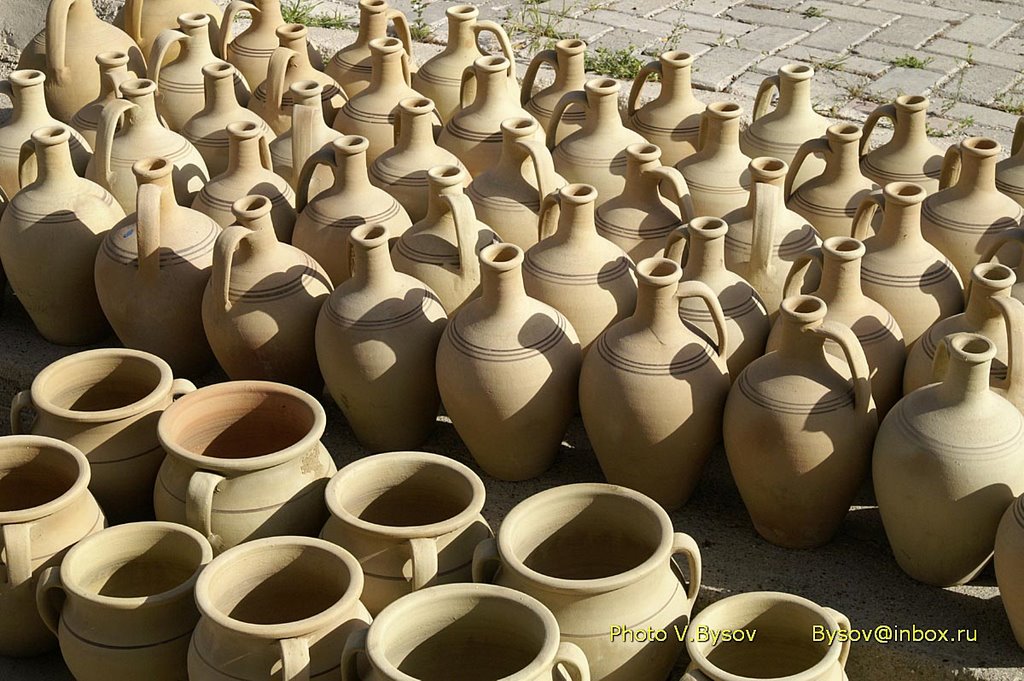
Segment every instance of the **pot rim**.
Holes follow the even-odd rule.
[[[0,438],[0,452],[8,448],[27,447],[41,449],[48,448],[57,450],[73,458],[78,466],[78,475],[70,487],[58,497],[38,506],[8,511],[0,511],[0,525],[17,524],[29,522],[50,516],[72,504],[87,490],[91,477],[91,468],[86,456],[76,447],[55,438],[36,435],[13,435]]]

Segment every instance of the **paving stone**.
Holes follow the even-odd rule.
[[[800,4],[804,0],[751,0],[746,3],[748,6],[761,8],[781,10],[788,10]]]
[[[764,59],[753,66],[750,71],[753,73],[760,74],[759,78],[777,74],[779,68],[795,61],[805,62],[808,60],[798,59],[788,59],[784,57],[780,53]]]
[[[869,96],[882,100],[888,101],[901,94],[927,94],[939,82],[947,76],[943,74],[923,69],[913,69],[901,67],[895,67],[867,86],[866,91]]]
[[[802,45],[824,49],[832,49],[843,45],[848,49],[865,40],[880,29],[879,27],[855,22],[832,20],[827,26],[813,33],[802,41]]]
[[[944,117],[959,120],[966,118],[972,118],[976,124],[999,129],[1013,131],[1020,116],[986,107],[964,102],[959,102],[951,105],[947,108],[943,108],[944,100],[939,100],[935,103],[937,110],[944,110]],[[997,138],[1005,148],[1009,144],[1009,136],[1000,135]],[[1004,148],[1004,153],[1008,150]]]
[[[984,15],[975,15],[967,19],[944,34],[946,38],[976,45],[991,46],[1010,33],[1016,26],[1015,22],[999,17]]]
[[[995,2],[988,0],[934,0],[935,4],[941,7],[971,14],[985,14],[995,16],[999,16],[1016,21],[1024,20],[1024,4],[1016,0]]]
[[[942,8],[903,0],[868,0],[862,6],[866,8],[876,9],[904,16],[915,16],[929,18],[936,20],[949,22],[962,20],[968,16],[966,12],[955,9]]]
[[[610,5],[609,8],[615,11],[626,12],[642,16],[648,16],[657,12],[663,11],[671,7],[676,4],[675,0],[618,0]]]
[[[809,34],[805,31],[774,26],[762,26],[742,36],[736,37],[735,45],[741,49],[758,51],[765,55],[769,55],[797,42]]]
[[[891,64],[849,53],[839,53],[805,46],[805,40],[800,43],[787,48],[778,53],[774,58],[780,58],[789,62],[796,61],[807,62],[819,70],[834,70],[862,75],[877,76],[891,68]],[[822,65],[828,65],[828,69],[824,69]]]
[[[690,0],[678,6],[687,11],[712,16],[718,16],[725,12],[735,5],[739,4],[743,0]]]
[[[695,57],[699,58],[714,47],[714,36],[703,36],[689,35],[697,32],[685,32],[678,35],[657,39],[646,45],[643,50],[644,54],[654,59],[661,53],[672,50],[679,50],[684,51]]]
[[[873,40],[910,47],[918,47],[924,44],[930,39],[947,28],[948,23],[930,18],[903,16],[873,36]]]
[[[787,12],[769,9],[762,9],[746,6],[738,6],[731,9],[728,14],[734,19],[748,23],[771,26],[776,26],[807,31],[814,31],[820,29],[828,23],[827,19],[812,17],[805,17],[795,12]]]
[[[591,53],[600,48],[615,51],[629,51],[638,55],[642,53],[644,48],[657,39],[649,34],[620,28],[607,32],[588,44],[589,49]]]
[[[748,108],[757,94],[764,77],[751,71],[749,71],[743,74],[729,85],[727,92],[743,97],[748,103]]]
[[[963,60],[944,55],[927,53],[905,47],[898,46],[875,42],[873,38],[855,47],[854,51],[863,57],[891,64],[892,61],[908,55],[915,56],[925,62],[923,70],[949,74],[962,67]]]
[[[899,18],[898,14],[870,8],[848,4],[839,4],[832,2],[824,2],[820,0],[806,0],[795,10],[802,13],[812,6],[824,13],[824,18],[831,20],[850,21],[871,25],[877,28],[886,26]]]
[[[753,30],[757,27],[750,24],[723,18],[701,15],[678,9],[671,9],[654,15],[652,19],[670,24],[682,23],[688,29],[704,31],[710,33],[731,36],[740,36]]]
[[[976,104],[990,104],[997,95],[1008,90],[1023,77],[1018,71],[988,65],[976,65],[968,66],[952,76],[937,92],[959,101],[964,101]]]
[[[694,84],[703,89],[718,90],[723,90],[738,76],[762,58],[760,52],[728,46],[720,46],[708,51],[695,66],[693,77]]]
[[[949,56],[965,61],[1009,68],[1024,69],[1024,49],[1022,49],[1021,53],[1015,53],[1006,47],[1006,41],[999,45],[995,49],[977,46],[944,38],[937,38],[921,48],[926,51]],[[1020,47],[1024,48],[1023,41]]]
[[[579,18],[563,17],[556,15],[552,15],[552,21],[558,33],[563,36],[575,36],[589,43],[593,41],[599,36],[612,30],[609,26]]]
[[[594,22],[607,25],[619,30],[628,30],[651,34],[654,38],[668,35],[673,29],[672,23],[632,16],[623,13],[600,9],[587,14],[587,19]]]

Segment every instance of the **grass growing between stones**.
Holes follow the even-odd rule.
[[[282,15],[286,23],[302,24],[308,27],[333,28],[342,28],[354,30],[358,27],[356,22],[336,14],[334,15],[318,14],[314,11],[323,3],[312,0],[285,0],[281,6]]]
[[[923,69],[935,59],[932,56],[925,59],[921,59],[915,55],[907,54],[892,59],[890,62],[893,66],[914,69]]]
[[[633,80],[640,69],[644,66],[645,62],[637,57],[637,49],[633,46],[616,50],[600,47],[585,55],[585,69],[589,72],[626,80]]]

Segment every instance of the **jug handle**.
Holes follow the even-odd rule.
[[[177,378],[172,381],[171,390],[172,399],[176,399],[197,390],[197,387],[190,380],[182,378]]]
[[[158,276],[160,271],[161,207],[161,200],[162,190],[154,184],[144,184],[138,187],[137,200],[137,215],[135,233],[137,245],[138,261],[138,272],[141,277],[152,279]]]
[[[524,150],[532,161],[537,178],[539,199],[543,202],[544,197],[558,189],[555,170],[550,152],[543,143],[533,139],[521,139],[516,141],[516,146]]]
[[[836,619],[840,630],[849,634],[851,632],[852,624],[847,616],[832,608],[828,607],[822,607],[826,612]],[[843,639],[839,660],[840,665],[845,669],[852,644],[848,634]]]
[[[985,251],[978,262],[983,263],[990,262],[1001,249],[1008,243],[1015,242],[1021,250],[1021,257],[1024,258],[1024,228],[1012,228],[999,234],[998,238],[989,249]]]
[[[558,214],[553,213],[552,209],[557,207],[560,212],[561,195],[558,191],[547,194],[543,197],[538,215],[538,241],[542,241],[551,236],[557,231],[557,220]]]
[[[98,183],[106,189],[110,188],[112,179],[111,160],[112,148],[118,122],[122,116],[128,117],[129,113],[137,110],[139,106],[126,100],[116,99],[107,103],[102,110],[96,134],[96,148],[94,157],[97,163],[98,177]]]
[[[667,235],[664,250],[664,257],[679,263],[684,268],[688,256],[689,244],[689,237],[688,224],[684,224],[675,228]]]
[[[12,400],[10,411],[10,431],[12,435],[17,435],[26,433],[21,426],[21,417],[23,412],[29,408],[35,408],[31,395],[31,390],[24,390],[17,393]]]
[[[475,68],[471,65],[464,69],[461,78],[459,89],[459,110],[465,109],[468,104],[466,100],[466,87],[469,80],[476,78]]]
[[[322,114],[317,108],[298,103],[292,107],[292,156],[291,160],[292,170],[291,184],[297,192],[301,184],[301,175],[306,163],[314,154],[314,137],[313,132],[318,122],[317,119],[322,118]]]
[[[5,96],[13,102],[14,98],[13,88],[11,83],[9,79],[0,80],[0,94]]]
[[[472,564],[472,582],[477,583],[494,583],[501,563],[496,540],[491,536],[480,541],[474,549]]]
[[[129,0],[126,4],[130,6],[125,15],[125,31],[137,44],[142,42],[142,20],[144,8],[144,0]]]
[[[265,133],[259,136],[259,154],[261,164],[265,170],[273,172],[273,161],[268,141]]]
[[[211,275],[211,284],[214,288],[215,293],[221,301],[224,310],[232,308],[229,295],[232,264],[234,255],[239,245],[251,232],[248,228],[238,225],[232,225],[222,231],[216,240],[214,254],[214,265]],[[222,264],[222,270],[218,274],[217,267],[218,262]]]
[[[871,234],[872,230],[872,224],[875,215],[878,210],[884,211],[885,207],[885,200],[884,195],[881,190],[874,190],[862,199],[858,207],[854,216],[851,232],[851,237],[864,242]]]
[[[949,357],[948,350],[947,341],[953,334],[949,334],[941,339],[941,341],[936,344],[935,353],[932,359],[931,368],[932,377],[930,383],[938,383],[944,381],[948,368],[948,361]]]
[[[650,175],[658,179],[658,188],[660,192],[662,183],[667,182],[675,195],[675,202],[680,212],[681,219],[684,223],[692,220],[695,215],[691,194],[684,176],[673,166],[659,166],[642,171],[644,175]]]
[[[696,601],[702,581],[702,560],[699,548],[696,542],[690,535],[680,532],[673,533],[672,556],[683,555],[687,558],[689,570],[689,578],[687,588],[687,596],[691,610]]]
[[[1017,121],[1011,143],[1011,156],[1015,155],[1020,151],[1022,146],[1024,146],[1024,116],[1020,116]]]
[[[794,261],[786,278],[783,288],[783,298],[799,294],[812,263],[817,265],[819,270],[823,269],[823,255],[820,247],[816,247],[801,255]]]
[[[475,214],[471,200],[465,194],[444,194],[440,198],[448,207],[452,214],[455,226],[459,259],[459,267],[463,274],[463,278],[468,278],[474,281],[479,281],[480,276],[479,263],[476,247],[478,236],[473,229],[476,222]]]
[[[310,660],[309,641],[302,637],[278,640],[281,656],[281,681],[310,681]]]
[[[0,538],[2,538],[6,556],[7,585],[11,587],[17,587],[28,581],[32,576],[31,523],[13,523],[0,527]]]
[[[259,13],[261,12],[257,6],[249,2],[242,0],[233,0],[228,5],[224,13],[221,27],[220,44],[220,57],[227,60],[228,54],[228,47],[233,38],[232,27],[237,14],[242,12]]]
[[[660,78],[663,72],[660,61],[656,60],[649,62],[641,68],[635,77],[627,101],[627,117],[632,118],[635,114],[637,110],[636,103],[642,90],[648,79],[653,75],[657,74]]]
[[[321,165],[336,168],[336,160],[332,149],[325,146],[309,156],[302,166],[297,183],[296,212],[301,213],[309,202],[309,188],[316,168]]]
[[[412,47],[412,42],[411,31],[405,14],[398,10],[391,8],[385,14],[385,21],[390,22],[394,25],[395,31],[405,50],[407,58],[411,59]]]
[[[59,635],[59,628],[60,618],[67,596],[60,577],[60,565],[45,568],[41,574],[35,590],[35,600],[41,620],[54,635]]]
[[[840,323],[829,320],[825,320],[818,326],[805,330],[825,339],[833,341],[839,345],[851,370],[854,389],[855,407],[860,413],[867,413],[871,407],[871,398],[870,371],[865,355],[858,339],[850,328]]]
[[[158,35],[151,48],[147,78],[158,84],[159,89],[159,77],[163,66],[163,62],[170,47],[174,44],[181,41],[189,39],[188,35],[180,31],[172,29],[165,29]]]
[[[587,101],[586,94],[582,91],[576,90],[565,93],[560,99],[554,108],[546,134],[546,146],[550,149],[554,149],[556,145],[558,126],[567,108],[574,104],[580,104],[586,111],[587,105]]]
[[[46,62],[52,70],[55,82],[63,82],[68,75],[69,67],[66,60],[67,23],[69,10],[76,0],[53,0],[47,9],[46,24],[47,29],[46,44]]]
[[[789,168],[788,172],[785,178],[784,189],[784,200],[788,203],[792,197],[793,191],[793,185],[800,168],[808,156],[812,154],[819,154],[823,156],[830,155],[831,149],[826,138],[816,138],[804,142],[798,149]]]
[[[218,485],[226,480],[223,476],[205,470],[195,470],[189,479],[187,489],[185,505],[186,517],[186,524],[204,535],[210,542],[215,551],[219,549],[223,543],[220,537],[212,532],[212,522],[213,504]]]
[[[36,169],[37,173],[36,178],[29,178],[29,172],[28,161],[35,156],[36,152],[34,142],[30,139],[22,143],[19,151],[18,168],[18,190],[22,189],[38,178],[38,165]]]
[[[366,656],[368,627],[353,632],[346,640],[341,657],[340,668],[342,681],[363,681],[363,677],[359,670],[358,656]]]
[[[267,104],[273,107],[275,111],[280,112],[284,99],[287,70],[297,58],[296,52],[288,48],[278,47],[273,52],[268,66],[267,85]]]
[[[430,585],[436,580],[438,573],[438,554],[436,541],[432,538],[418,538],[409,539],[411,571],[411,584],[413,590],[419,590]]]
[[[943,163],[939,183],[939,190],[951,187],[959,181],[962,163],[962,157],[959,143],[951,146],[947,149],[943,159]]]
[[[719,300],[712,290],[703,282],[696,280],[682,281],[677,288],[676,299],[697,298],[702,300],[709,309],[717,334],[717,345],[715,349],[719,356],[724,359],[728,355],[729,346],[726,320]]]
[[[862,136],[859,145],[859,153],[862,157],[866,154],[871,135],[878,122],[884,118],[890,120],[895,127],[896,121],[896,110],[895,105],[890,103],[878,106],[875,110],[870,113],[866,119],[862,131]]]
[[[771,105],[771,95],[774,90],[779,90],[780,83],[780,79],[778,75],[773,75],[764,79],[761,84],[755,97],[752,113],[752,122],[756,121],[767,113]]]
[[[754,208],[752,224],[753,236],[748,280],[756,289],[761,287],[773,274],[775,267],[772,257],[775,227],[778,217],[776,208],[781,198],[781,189],[773,185],[762,183],[756,183],[750,188],[754,198]]]
[[[1024,304],[1011,296],[991,298],[992,303],[1003,317],[1005,323],[1008,346],[1007,361],[1007,376],[1003,384],[1007,399],[1019,408],[1024,407],[1024,378],[1019,375],[1020,370],[1024,370],[1024,348],[1019,341],[1024,330]]]
[[[480,34],[488,32],[494,35],[498,42],[502,54],[509,62],[508,72],[508,77],[511,84],[517,85],[515,78],[515,54],[508,36],[504,29],[494,21],[488,20],[477,20],[472,27],[475,37],[476,44],[478,51],[482,54],[486,54],[480,47],[479,42]]]
[[[560,642],[557,650],[553,667],[553,671],[572,681],[591,681],[591,675],[589,663],[584,653],[576,644],[569,642]]]
[[[523,78],[520,95],[520,105],[525,106],[531,98],[536,76],[540,68],[543,64],[547,64],[553,69],[557,69],[557,54],[555,50],[551,49],[547,49],[539,52],[535,55],[529,64]]]
[[[698,130],[698,136],[695,148],[695,152],[698,152],[702,149],[706,142],[708,133],[707,130],[709,125],[708,122],[708,115],[705,110],[700,117],[700,122]]]

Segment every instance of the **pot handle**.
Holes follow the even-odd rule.
[[[494,583],[501,564],[496,538],[489,537],[480,541],[475,548],[472,561],[472,579],[474,583]]]
[[[755,98],[752,113],[752,122],[756,121],[763,116],[768,113],[771,105],[771,95],[773,91],[779,90],[780,83],[780,79],[778,75],[774,75],[766,78],[761,83]]]
[[[748,281],[756,290],[765,290],[774,274],[775,264],[772,257],[775,227],[778,220],[778,207],[782,200],[780,187],[765,183],[755,183],[750,190],[754,198],[754,207],[752,223],[752,245]]]
[[[664,250],[664,257],[678,263],[685,268],[685,264],[688,257],[689,243],[689,237],[688,224],[684,224],[675,228],[667,235]]]
[[[789,168],[788,172],[785,178],[784,189],[784,199],[787,203],[790,201],[793,191],[793,185],[800,168],[808,156],[812,154],[819,154],[825,156],[831,153],[831,149],[826,138],[816,138],[804,142],[798,149]]]
[[[139,110],[138,105],[126,100],[116,99],[107,103],[102,109],[96,133],[96,146],[94,158],[97,164],[97,175],[100,185],[109,190],[112,184],[111,154],[118,123],[123,116],[128,120],[130,113]]]
[[[17,393],[12,400],[10,411],[10,430],[12,435],[17,435],[26,433],[21,426],[21,417],[23,412],[29,408],[34,408],[30,390],[25,390]]]
[[[403,77],[406,85],[410,88],[412,87],[411,75],[410,52],[404,49],[401,55],[401,62]],[[397,120],[397,113],[395,117]]]
[[[480,49],[479,40],[480,34],[487,32],[493,34],[497,40],[502,54],[509,61],[508,76],[510,83],[516,84],[515,77],[515,54],[508,36],[504,29],[494,21],[488,20],[477,20],[471,29],[473,30],[478,51],[484,54],[484,50]]]
[[[660,185],[667,182],[675,196],[675,202],[679,209],[682,221],[688,222],[695,217],[695,212],[690,191],[684,177],[675,167],[662,165],[642,171],[644,175],[649,175],[658,179],[658,189],[664,195]]]
[[[590,666],[585,654],[576,644],[569,642],[561,642],[558,647],[552,671],[572,681],[591,681]]]
[[[1020,376],[1019,372],[1024,369],[1024,348],[1020,342],[1021,334],[1024,334],[1024,305],[1018,300],[1008,296],[991,298],[991,302],[1002,315],[1005,322],[1008,346],[1007,371],[1007,376],[1003,384],[1007,394],[1006,398],[1019,408],[1024,407],[1024,377]]]
[[[580,105],[585,111],[587,108],[587,100],[586,95],[583,91],[575,90],[564,94],[555,106],[546,133],[546,146],[550,149],[554,149],[556,145],[558,126],[567,108],[574,104]]]
[[[990,262],[1001,249],[1009,242],[1016,242],[1021,250],[1021,257],[1024,258],[1024,228],[1012,228],[999,234],[998,238],[988,250],[986,250],[978,262],[983,263]]]
[[[461,77],[459,89],[459,110],[463,109],[470,103],[466,101],[466,87],[469,81],[476,78],[475,68],[471,65],[464,69]]]
[[[941,339],[936,345],[935,351],[931,365],[932,383],[936,383],[944,381],[947,372],[949,359],[947,341],[955,334],[949,334]]]
[[[871,395],[870,370],[860,342],[849,327],[840,323],[825,319],[819,326],[805,330],[825,339],[834,341],[839,345],[851,370],[855,401],[855,408],[862,413],[867,413],[872,406]]]
[[[728,355],[729,346],[726,320],[720,302],[712,289],[703,282],[696,280],[682,281],[678,286],[676,293],[677,299],[694,298],[699,298],[707,305],[716,329],[717,337],[716,353],[723,359]]]
[[[412,590],[419,590],[432,584],[438,575],[438,554],[436,541],[432,538],[411,538],[408,543],[410,548],[411,580]]]
[[[196,391],[197,388],[190,380],[182,378],[177,378],[172,381],[171,390],[172,399],[176,399],[189,393]]]
[[[946,151],[943,160],[939,183],[939,190],[949,188],[958,182],[961,174],[962,158],[960,143],[950,146]]]
[[[31,523],[14,523],[0,527],[0,538],[2,538],[6,556],[6,574],[8,587],[17,587],[28,581],[32,576]]]
[[[309,190],[316,168],[321,165],[336,168],[336,161],[332,147],[325,146],[310,155],[302,165],[298,178],[296,189],[296,212],[301,213],[309,202]]]
[[[785,281],[783,288],[783,298],[799,294],[811,265],[816,263],[820,272],[823,268],[823,255],[821,247],[815,247],[799,256],[793,263]]]
[[[882,190],[874,190],[862,199],[858,207],[854,216],[851,232],[851,237],[862,241],[866,240],[873,232],[872,225],[875,215],[878,210],[885,211],[885,199]]]
[[[347,637],[341,657],[340,668],[342,681],[362,681],[363,677],[359,671],[358,656],[366,656],[368,627],[358,629]]]
[[[871,135],[878,122],[883,118],[891,121],[895,127],[896,121],[896,109],[894,104],[890,103],[878,106],[875,110],[870,113],[866,119],[862,129],[862,136],[859,145],[859,152],[860,156],[864,156],[867,152],[867,146],[870,140]]]
[[[309,642],[303,637],[283,639],[278,641],[281,654],[281,681],[310,681],[310,659]]]
[[[137,245],[138,271],[140,276],[151,280],[157,277],[160,271],[161,213],[161,199],[162,191],[160,187],[154,184],[143,184],[138,187],[137,198],[137,215],[135,230],[135,234]]]
[[[653,60],[643,66],[634,78],[628,98],[627,103],[627,117],[633,117],[637,110],[636,103],[643,88],[649,78],[653,75],[657,75],[660,80],[663,73],[662,66],[659,60]]]
[[[71,6],[78,0],[52,0],[47,10],[46,23],[46,61],[52,70],[54,80],[59,83],[64,81],[68,75],[69,67],[66,61],[66,49],[68,16]]]
[[[144,0],[130,0],[126,3],[125,22],[125,32],[139,45],[142,41],[142,20],[144,8]]]
[[[289,68],[297,58],[297,53],[289,48],[279,47],[273,51],[268,67],[267,84],[267,105],[272,106],[277,115],[280,115],[285,93],[287,72]]]
[[[1017,121],[1011,143],[1011,155],[1016,155],[1024,144],[1024,116],[1020,116]]]
[[[478,236],[475,230],[476,220],[475,213],[471,200],[464,194],[443,194],[440,198],[448,207],[452,214],[455,226],[459,259],[459,266],[464,278],[468,278],[474,281],[479,281],[480,277],[479,261],[476,246]]]
[[[402,43],[407,56],[411,60],[412,48],[412,42],[411,31],[406,16],[400,11],[396,9],[388,9],[385,15],[385,21],[391,22],[395,28],[395,32]]]
[[[322,112],[316,107],[300,104],[295,104],[292,109],[291,148],[291,158],[292,176],[289,181],[297,193],[302,183],[301,175],[306,163],[314,153],[314,130],[318,122],[317,119],[322,119]]]
[[[38,179],[38,160],[35,169],[35,175],[30,177],[29,160],[35,157],[36,153],[35,145],[33,140],[30,139],[22,143],[19,151],[18,166],[18,190],[22,189],[37,179]]]
[[[822,608],[833,617],[835,618],[839,626],[840,630],[850,634],[852,627],[851,622],[847,616],[832,608],[828,607]],[[842,646],[839,658],[840,665],[845,669],[851,648],[851,643],[850,636],[847,635],[841,645]]]
[[[61,613],[67,598],[67,594],[60,578],[60,565],[55,565],[44,569],[41,574],[35,590],[35,600],[38,612],[43,623],[54,635],[58,635]]]
[[[685,556],[688,562],[689,572],[689,578],[687,586],[687,596],[691,610],[697,599],[702,581],[702,560],[699,548],[696,542],[689,534],[677,532],[673,534],[672,556],[681,554]]]
[[[537,179],[539,198],[541,202],[547,196],[558,189],[555,171],[551,154],[544,143],[531,139],[521,139],[516,141],[516,146],[525,151],[532,161]]]
[[[224,13],[221,27],[220,44],[220,57],[226,60],[228,59],[228,47],[233,38],[232,27],[237,14],[243,12],[247,12],[259,14],[261,11],[257,6],[243,0],[233,0],[228,5]]]
[[[191,476],[188,483],[185,502],[186,524],[204,535],[216,552],[223,543],[219,536],[213,533],[212,524],[212,518],[214,498],[219,484],[226,480],[223,476],[203,470],[196,470]]]
[[[552,68],[557,70],[557,54],[555,50],[551,49],[547,49],[539,52],[535,55],[529,64],[523,78],[520,95],[520,106],[525,106],[531,98],[536,77],[540,67],[544,64],[548,64]]]
[[[538,215],[538,241],[542,241],[551,236],[556,232],[558,219],[560,213],[561,193],[556,191],[545,195],[542,199]],[[552,209],[558,207],[558,212],[553,211]]]
[[[223,309],[227,310],[231,308],[231,303],[229,295],[232,264],[234,254],[240,243],[252,232],[248,228],[238,225],[232,225],[222,231],[215,241],[213,265],[211,273],[211,284],[214,288],[214,292],[222,302]]]
[[[165,29],[158,35],[151,48],[147,77],[159,86],[159,78],[162,68],[163,62],[170,47],[174,44],[180,41],[189,39],[188,35],[180,31],[173,29]]]

